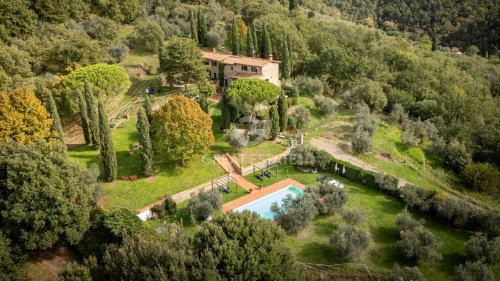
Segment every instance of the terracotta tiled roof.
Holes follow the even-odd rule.
[[[203,57],[206,59],[225,62],[223,63],[228,64],[236,64],[252,66],[262,67],[268,64],[269,63],[280,63],[279,61],[273,60],[271,61],[267,59],[247,57],[243,56],[236,56],[218,53],[203,51],[202,50]]]

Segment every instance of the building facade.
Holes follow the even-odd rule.
[[[269,59],[256,58],[243,56],[237,56],[219,53],[214,50],[212,52],[202,51],[203,56],[205,60],[205,63],[208,67],[211,78],[217,81],[221,81],[219,71],[220,64],[223,64],[224,70],[224,84],[219,86],[226,88],[235,80],[246,77],[256,78],[265,80],[280,87],[279,70],[279,66],[280,62],[275,60],[270,55]]]

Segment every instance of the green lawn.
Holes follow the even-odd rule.
[[[213,159],[213,155],[221,152],[229,147],[221,143],[221,138],[215,130],[217,140],[205,157],[191,161],[187,167],[180,167],[166,163],[157,163],[157,167],[158,171],[154,178],[150,179],[141,178],[136,181],[121,180],[121,176],[140,175],[140,156],[138,152],[133,150],[133,144],[138,142],[138,137],[136,127],[136,117],[132,117],[129,121],[123,123],[121,127],[113,131],[113,139],[116,149],[118,164],[118,180],[113,183],[109,183],[103,184],[103,191],[101,203],[106,209],[112,209],[124,207],[134,210],[143,207],[160,199],[161,196],[168,194],[174,194],[215,178],[226,173]],[[101,164],[97,152],[85,145],[80,145],[69,150],[68,153],[71,159],[88,168],[93,163]],[[216,121],[218,112],[213,110]],[[132,151],[133,155],[128,154]]]
[[[394,263],[413,265],[404,261],[395,244],[399,236],[395,228],[395,216],[405,208],[399,200],[384,194],[380,194],[377,190],[354,183],[344,178],[340,178],[328,173],[322,173],[338,179],[344,183],[349,196],[346,208],[364,208],[367,215],[367,220],[364,226],[371,231],[373,242],[367,255],[361,258],[359,262],[365,263],[372,271],[385,272],[390,271]],[[335,264],[343,262],[335,256],[329,242],[330,235],[343,221],[340,215],[317,217],[308,228],[296,235],[286,237],[286,243],[297,256],[299,261],[313,263]],[[464,245],[470,234],[452,227],[448,227],[445,223],[428,216],[423,216],[426,221],[425,225],[440,241],[439,251],[443,256],[442,261],[417,264],[424,275],[430,280],[452,280],[454,275],[454,267],[464,261]],[[288,176],[306,185],[315,185],[317,176],[323,174],[304,173],[289,165],[281,165],[279,172],[279,177],[273,177],[262,182],[252,175],[247,176],[247,179],[256,184],[261,184],[265,186],[286,178],[288,169]],[[415,214],[418,218],[422,218],[422,214]]]

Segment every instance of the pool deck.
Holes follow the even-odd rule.
[[[254,190],[249,194],[227,203],[222,206],[223,212],[228,212],[234,209],[249,203],[255,200],[263,197],[291,185],[294,185],[304,190],[306,186],[288,177],[287,179],[280,181],[269,186],[263,188],[259,190],[258,189]]]

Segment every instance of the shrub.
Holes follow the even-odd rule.
[[[132,39],[133,44],[136,48],[141,49],[148,52],[157,52],[160,45],[164,39],[164,35],[163,31],[159,25],[154,21],[148,19],[141,21],[136,25]]]
[[[189,200],[188,207],[188,211],[190,215],[193,222],[199,222],[204,221],[216,211],[218,211],[221,207],[223,202],[222,195],[219,191],[209,191],[207,192],[201,192],[197,195],[193,197]]]
[[[295,83],[298,88],[299,88],[301,93],[305,95],[313,96],[317,94],[322,94],[323,92],[323,83],[320,79],[303,76],[297,76],[295,79]]]
[[[165,217],[166,213],[164,207],[160,204],[155,206],[150,209],[151,212],[157,215],[158,219],[163,219]]]
[[[330,243],[333,244],[334,254],[339,256],[344,259],[350,261],[354,260],[360,256],[363,252],[367,250],[371,242],[371,238],[369,233],[365,230],[349,225],[340,225],[337,229],[332,235],[330,239]]]
[[[488,163],[473,163],[466,166],[462,173],[464,179],[469,186],[471,188],[477,191],[486,192],[493,194],[500,190],[500,171],[494,166]]]
[[[399,232],[410,231],[422,226],[423,221],[418,221],[414,219],[410,213],[406,212],[402,212],[396,216],[395,225],[396,223],[396,228]]]
[[[390,193],[395,191],[398,187],[399,180],[395,177],[387,174],[377,174],[375,177],[375,181],[378,185],[380,191],[387,191]]]
[[[104,225],[111,233],[117,241],[121,241],[124,237],[138,234],[143,228],[143,223],[138,217],[136,213],[128,209],[122,208],[105,215],[104,221]]]
[[[311,119],[311,115],[309,109],[301,105],[300,105],[293,107],[290,114],[288,115],[294,117],[296,120],[296,128],[299,129],[304,128],[310,120]]]
[[[12,248],[11,244],[11,240],[6,237],[1,231],[0,233],[0,280],[25,280],[21,269],[18,265],[22,264],[23,257]]]
[[[177,211],[177,203],[170,197],[168,197],[164,202],[164,208],[169,215],[175,215]]]
[[[352,148],[354,153],[359,154],[368,152],[372,150],[372,139],[367,131],[359,130],[359,129],[354,132],[351,142]]]
[[[297,129],[297,119],[293,116],[288,116],[288,127],[292,129]]]
[[[226,37],[225,32],[222,32],[217,29],[211,29],[206,35],[206,46],[210,48],[217,48],[215,49],[221,48],[224,44]]]
[[[357,130],[365,131],[369,133],[369,136],[373,136],[375,134],[376,128],[376,124],[371,115],[369,107],[365,104],[361,103],[356,105],[356,109],[354,129]]]
[[[109,47],[108,50],[109,53],[112,58],[114,63],[118,63],[124,60],[129,54],[129,48],[126,44],[120,43],[121,44],[114,45]]]
[[[307,190],[311,195],[315,205],[320,215],[330,215],[340,211],[348,200],[347,193],[344,189],[339,188],[331,186],[326,184],[321,183],[315,188],[311,188]]]
[[[460,172],[472,161],[470,153],[467,150],[464,144],[453,138],[448,145],[445,152],[445,164],[450,168],[456,172]]]
[[[66,266],[63,271],[59,274],[59,280],[64,281],[92,281],[92,278],[90,270],[87,266],[83,265],[78,264],[80,263],[75,262],[71,262],[66,265]]]
[[[459,265],[455,268],[456,276],[456,281],[491,281],[495,280],[494,277],[493,272],[489,269],[487,265],[480,261],[470,262],[468,261],[464,264]]]
[[[359,223],[363,223],[366,219],[366,215],[364,209],[360,208],[355,208],[357,209],[348,210],[344,210],[344,212],[342,214],[343,219],[349,224],[351,225],[355,225]]]
[[[408,114],[404,109],[402,105],[398,103],[397,103],[393,105],[391,111],[389,115],[389,119],[392,124],[398,124],[400,125],[408,121]]]
[[[331,98],[320,95],[315,95],[314,100],[315,104],[319,111],[322,115],[328,115],[335,111],[336,107],[336,105],[335,101]]]
[[[243,130],[238,129],[237,127],[232,124],[226,135],[226,141],[228,142],[231,147],[232,151],[236,152],[242,150],[240,149],[247,146],[249,141],[248,137]]]
[[[294,147],[290,152],[290,156],[293,162],[294,159],[296,165],[303,167],[312,167],[316,164],[316,160],[313,149],[305,145],[301,145]]]
[[[403,200],[406,205],[412,209],[414,209],[427,212],[427,211],[431,210],[432,206],[432,200],[435,194],[435,192],[409,184],[407,184],[399,190],[400,196]]]
[[[401,142],[406,148],[418,146],[419,142],[419,139],[414,135],[413,131],[409,130],[407,130],[403,132],[401,138]]]
[[[327,152],[323,150],[313,150],[313,154],[315,158],[315,165],[318,169],[322,171],[326,171],[330,169],[333,159],[331,155]]]
[[[437,253],[438,242],[434,235],[421,227],[419,227],[410,231],[406,231],[401,233],[401,240],[396,243],[406,257],[410,259],[427,260],[438,260],[442,257]]]
[[[389,281],[426,281],[426,279],[422,274],[419,269],[415,266],[411,267],[405,267],[407,266],[402,267],[397,264],[395,264],[388,278]]]
[[[386,106],[388,101],[385,95],[382,87],[379,82],[368,80],[370,81],[365,81],[358,86],[353,89],[353,99],[358,102],[361,101],[365,103],[369,106],[372,111],[377,112],[382,110]]]
[[[474,261],[483,261],[489,264],[494,265],[500,261],[500,237],[496,237],[489,241],[487,236],[482,234],[475,234],[470,238],[466,244],[466,253],[468,258]]]
[[[312,197],[308,192],[301,196],[295,196],[289,195],[283,199],[281,206],[274,202],[271,207],[271,211],[274,213],[276,222],[289,234],[293,234],[307,227],[318,213],[318,211],[315,205]]]

